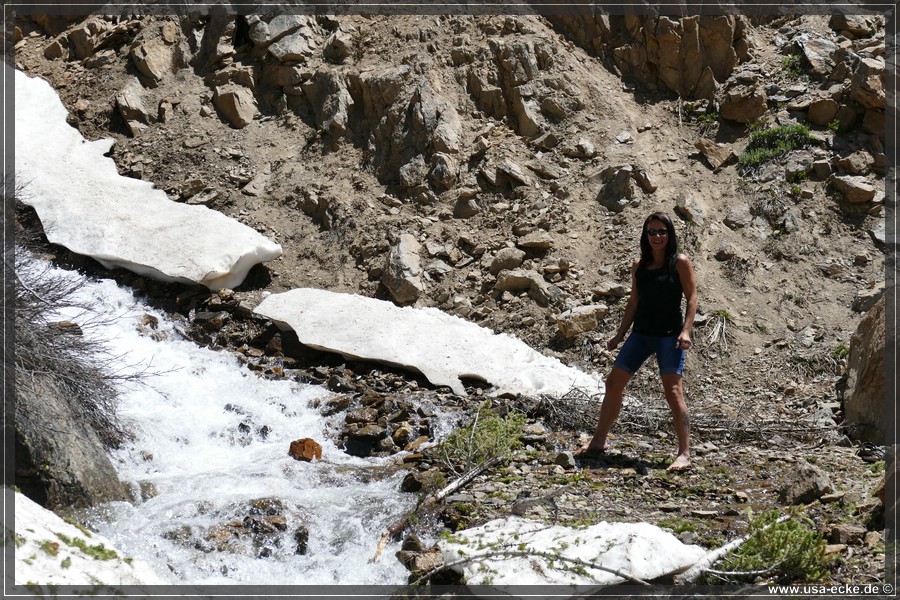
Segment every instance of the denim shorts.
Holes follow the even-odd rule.
[[[661,337],[632,333],[626,340],[613,365],[633,375],[652,354],[656,354],[660,375],[674,374],[681,375],[683,374],[686,351],[676,347],[677,335]]]

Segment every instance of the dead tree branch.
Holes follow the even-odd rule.
[[[408,525],[411,517],[419,512],[437,505],[446,497],[469,483],[480,474],[502,461],[504,457],[497,456],[485,462],[478,465],[440,490],[428,496],[413,509],[397,520],[382,533],[375,555],[369,562],[374,562],[378,560],[383,550],[391,539],[396,539]]]
[[[570,563],[578,567],[590,568],[610,573],[629,582],[649,587],[651,584],[628,573],[596,563],[575,558],[566,557],[558,554],[536,551],[506,550],[501,549],[473,556],[469,556],[440,566],[430,570],[411,583],[417,585],[422,583],[439,571],[470,563],[497,557],[524,558],[542,558],[549,561],[556,561]]]
[[[726,555],[738,548],[755,534],[749,534],[736,539],[713,551],[707,554],[688,569],[675,577],[674,584],[685,584],[695,582],[703,573],[707,572],[712,565]],[[774,525],[788,519],[788,515],[781,515],[774,522],[759,529],[756,533],[765,531]]]

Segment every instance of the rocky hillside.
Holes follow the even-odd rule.
[[[675,215],[682,248],[695,263],[701,308],[685,381],[700,464],[733,461],[738,449],[755,465],[820,456],[861,504],[872,490],[868,467],[854,454],[859,432],[843,428],[842,388],[852,338],[861,319],[885,291],[885,46],[883,17],[798,16],[754,17],[333,16],[212,14],[208,15],[62,18],[17,17],[16,68],[45,78],[58,90],[75,126],[88,138],[113,137],[113,156],[122,174],[154,182],[178,201],[208,205],[255,228],[284,247],[284,256],[255,271],[233,294],[189,294],[122,273],[119,279],[177,311],[226,312],[200,329],[218,331],[214,343],[231,346],[269,374],[279,373],[266,361],[286,349],[245,317],[263,293],[312,286],[441,309],[522,339],[573,366],[605,373],[614,357],[604,348],[621,317],[642,221],[654,209]],[[673,443],[653,368],[644,368],[630,391],[661,411],[658,423],[626,423],[646,446],[663,452]],[[877,539],[862,553],[874,562],[851,568],[878,577]],[[308,367],[306,355],[286,353],[282,366]],[[568,431],[555,449],[574,449],[579,431]],[[311,368],[307,380],[329,380]]]

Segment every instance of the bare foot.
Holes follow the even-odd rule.
[[[671,465],[667,469],[667,471],[683,471],[688,470],[692,468],[691,461],[689,455],[682,455],[678,455]]]
[[[574,454],[576,456],[584,454],[600,454],[606,452],[608,449],[608,444],[595,444],[591,441],[581,446]]]

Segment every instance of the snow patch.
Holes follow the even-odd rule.
[[[673,534],[647,523],[601,522],[590,527],[576,529],[558,525],[550,526],[518,517],[512,516],[491,521],[479,527],[460,531],[439,544],[447,564],[466,559],[474,559],[452,568],[464,574],[467,585],[606,585],[627,582],[626,575],[645,581],[682,572],[700,560],[707,552],[700,546],[682,544]],[[529,556],[508,556],[503,553],[542,553],[561,557],[552,561],[533,554]],[[589,566],[584,563],[601,565],[604,569]]]
[[[15,585],[55,585],[117,586],[126,585],[164,585],[168,584],[144,562],[126,557],[116,550],[107,538],[80,528],[67,522],[51,511],[47,510],[20,493],[15,493]],[[12,537],[7,530],[4,537]]]
[[[483,380],[495,387],[489,392],[496,395],[507,393],[558,397],[577,387],[592,395],[602,393],[603,386],[598,376],[567,366],[557,359],[545,356],[511,335],[500,334],[434,308],[398,307],[386,301],[308,288],[301,288],[266,297],[256,309],[256,313],[273,321],[282,329],[293,329],[302,344],[321,350],[336,352],[348,358],[370,360],[421,372],[432,384],[449,386],[456,395],[467,395],[460,378]]]
[[[240,285],[254,264],[271,260],[282,254],[282,248],[251,228],[208,207],[181,204],[170,200],[162,190],[155,189],[152,183],[119,175],[114,161],[106,156],[115,140],[109,139],[88,141],[66,122],[67,111],[48,82],[15,70],[15,159],[17,186],[24,186],[19,199],[35,209],[49,240],[80,254],[93,257],[107,268],[121,267],[157,280],[201,283],[213,290]]]

